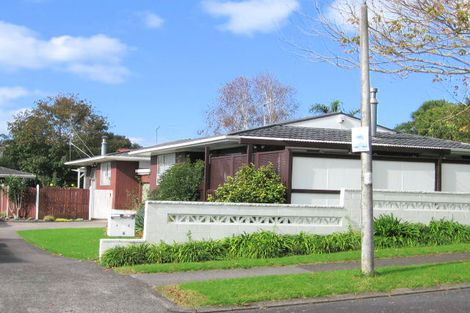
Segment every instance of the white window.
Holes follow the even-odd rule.
[[[175,152],[170,154],[158,155],[157,158],[157,185],[161,176],[164,173],[176,163],[176,156]]]
[[[106,163],[101,163],[101,170],[100,185],[104,186],[108,186],[111,185],[111,162],[104,162]]]

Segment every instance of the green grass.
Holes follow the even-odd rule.
[[[30,230],[18,231],[18,234],[26,241],[42,249],[61,256],[85,260],[98,260],[99,240],[106,237],[106,233],[104,228],[64,228],[62,229],[52,229]]]
[[[201,262],[183,263],[151,264],[145,264],[115,268],[115,271],[125,274],[140,273],[179,272],[201,270],[222,269],[249,268],[267,266],[283,266],[301,264],[307,264],[348,261],[355,261],[360,259],[360,251],[348,251],[326,254],[291,256],[278,258],[262,259],[239,259]],[[401,257],[419,255],[426,255],[447,253],[470,252],[470,244],[453,244],[449,245],[426,247],[416,247],[400,248],[380,249],[376,251],[376,258]]]
[[[396,289],[407,288],[413,289],[431,287],[447,284],[470,282],[470,261],[452,263],[399,267],[387,267],[379,269],[375,277],[366,277],[361,275],[359,270],[352,270],[273,276],[218,280],[186,283],[175,286],[168,286],[159,289],[170,299],[181,305],[189,307],[228,305],[241,305],[254,302],[332,296],[332,295],[357,294],[372,292],[388,292]]]

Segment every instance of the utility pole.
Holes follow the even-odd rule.
[[[361,233],[361,270],[364,275],[373,275],[374,271],[374,252],[373,229],[373,200],[372,169],[372,155],[371,132],[371,115],[370,92],[369,59],[368,13],[367,3],[365,0],[361,6],[360,25],[360,45],[361,91],[361,126],[368,128],[369,151],[365,152],[361,152],[361,201],[362,226]]]

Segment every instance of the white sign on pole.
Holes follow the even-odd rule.
[[[351,138],[352,146],[352,152],[368,152],[370,151],[369,138],[369,128],[367,127],[355,127],[357,128],[352,128]]]

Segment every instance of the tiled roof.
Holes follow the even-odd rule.
[[[279,125],[265,127],[233,133],[231,135],[251,137],[278,138],[284,139],[288,141],[307,141],[328,143],[351,144],[351,131],[349,130],[303,127]],[[453,149],[461,149],[470,150],[470,144],[422,136],[398,133],[377,132],[377,136],[372,139],[373,146],[390,146],[416,148],[444,150]]]
[[[33,178],[36,176],[33,174],[17,170],[4,167],[0,167],[0,177],[14,176],[18,177]]]

